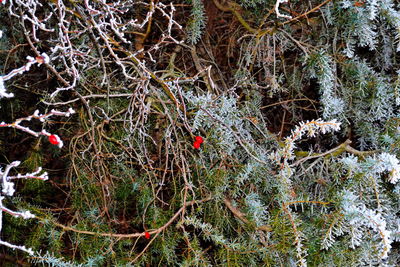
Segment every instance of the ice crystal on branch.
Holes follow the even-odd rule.
[[[4,172],[0,167],[1,186],[2,194],[0,194],[0,232],[2,228],[2,219],[3,211],[15,217],[21,217],[24,219],[34,218],[34,215],[28,211],[20,212],[13,211],[5,207],[2,202],[5,197],[2,195],[9,196],[13,196],[15,192],[14,183],[12,180],[19,179],[31,179],[48,180],[48,175],[46,171],[42,173],[42,169],[40,166],[34,173],[18,174],[15,176],[10,176],[9,173],[11,169],[19,166],[21,161],[14,161],[5,167]],[[20,125],[22,122],[36,119],[44,123],[48,117],[55,116],[63,116],[67,117],[74,113],[74,110],[70,108],[67,112],[64,112],[53,110],[47,114],[40,114],[38,110],[35,111],[33,115],[19,119],[12,123],[8,123],[0,122],[0,128],[5,127],[9,127],[17,129],[37,137],[40,135],[53,136],[57,139],[57,145],[61,148],[64,144],[58,136],[49,134],[45,129],[39,132],[34,131],[28,127]],[[0,240],[0,244],[5,245],[13,249],[19,249],[33,255],[33,251],[30,249],[26,249],[25,246],[17,246],[4,241]]]
[[[341,22],[347,26],[341,34],[346,43],[346,47],[343,52],[351,59],[354,55],[356,45],[363,47],[367,47],[371,50],[375,50],[379,41],[379,38],[385,39],[390,38],[392,42],[385,42],[385,49],[392,45],[393,42],[399,43],[399,39],[400,23],[399,19],[400,15],[399,11],[395,7],[393,1],[389,0],[377,0],[359,1],[363,5],[355,5],[353,1],[347,0],[338,1],[341,8],[344,12],[340,17],[345,20]],[[398,44],[397,51],[399,51],[399,46]]]
[[[206,21],[207,19],[204,12],[204,8],[203,4],[201,0],[191,0],[193,5],[192,10],[191,19],[188,26],[188,37],[189,41],[191,44],[195,44],[200,40],[202,33],[202,32],[205,27]]]
[[[10,180],[17,179],[34,179],[47,180],[48,176],[46,172],[41,173],[42,169],[40,168],[36,171],[32,173],[22,174],[18,174],[15,176],[10,176],[9,173],[12,168],[18,167],[21,161],[14,161],[6,166],[4,169],[0,168],[1,186],[2,192],[0,195],[0,233],[3,225],[3,221],[2,217],[4,212],[14,217],[20,217],[24,219],[28,219],[36,217],[29,211],[19,212],[10,210],[3,205],[3,201],[6,197],[2,195],[13,196],[15,192],[14,183]],[[14,245],[0,239],[0,244],[7,246],[13,249],[18,249],[26,252],[33,255],[33,251],[30,249],[28,249],[24,246],[20,246]]]
[[[42,53],[40,57],[32,58],[34,57],[29,56],[27,57],[28,63],[25,65],[17,69],[12,70],[11,72],[3,76],[0,76],[0,98],[7,97],[5,98],[10,98],[14,96],[14,94],[12,93],[7,93],[6,90],[5,86],[4,81],[8,80],[12,78],[18,74],[22,74],[27,71],[29,71],[30,67],[34,64],[38,64],[39,67],[42,63],[47,63],[50,61],[49,57],[46,53]]]
[[[29,211],[20,212],[9,209],[2,204],[6,196],[11,197],[15,194],[15,188],[13,180],[20,179],[32,179],[47,180],[48,176],[47,172],[42,172],[42,168],[40,166],[35,172],[23,174],[18,173],[17,175],[12,176],[9,174],[12,169],[20,165],[20,161],[13,161],[13,162],[5,166],[4,170],[0,167],[1,186],[0,203],[0,233],[3,227],[3,212],[17,218],[20,217],[27,220],[36,216]],[[36,119],[44,123],[50,116],[63,116],[67,117],[76,112],[71,107],[67,112],[64,112],[53,110],[47,114],[41,115],[37,109],[33,115],[23,118],[18,119],[11,123],[0,122],[0,128],[8,127],[20,130],[36,137],[39,137],[40,135],[53,136],[58,140],[57,145],[61,148],[63,144],[61,140],[58,136],[49,134],[45,129],[38,131],[33,130],[26,126],[21,125],[21,123]],[[21,75],[25,72],[29,71],[32,65],[36,64],[39,66],[43,64],[47,64],[51,61],[49,57],[46,53],[42,53],[36,57],[27,56],[28,62],[20,68],[14,69],[7,74],[0,77],[0,98],[9,98],[14,97],[14,93],[7,93],[4,82],[11,79],[17,75]],[[0,240],[0,244],[8,247],[12,249],[16,249],[24,251],[32,255],[34,254],[33,250],[24,246],[15,245],[3,240]],[[43,24],[40,23],[39,27],[42,28]],[[1,2],[5,4],[6,0]],[[11,5],[14,3],[11,0]]]
[[[311,55],[308,59],[308,66],[310,71],[311,77],[318,79],[318,83],[320,87],[320,91],[321,97],[320,99],[322,107],[322,115],[324,119],[342,118],[345,108],[345,104],[343,100],[338,96],[336,92],[337,88],[335,72],[335,64],[332,59],[325,51],[321,50],[319,53]]]
[[[15,120],[13,123],[9,123],[1,122],[0,124],[0,128],[5,127],[14,128],[23,131],[36,137],[43,135],[48,137],[53,136],[55,137],[57,141],[55,144],[59,146],[60,149],[63,145],[62,141],[57,135],[53,135],[49,133],[44,129],[42,131],[38,132],[33,130],[28,127],[20,125],[22,124],[20,123],[27,121],[31,121],[32,119],[36,119],[42,122],[45,122],[49,117],[54,116],[62,116],[69,117],[70,115],[75,113],[75,111],[71,108],[69,108],[69,110],[65,112],[63,112],[55,110],[51,110],[49,113],[45,114],[40,114],[38,109],[35,111],[33,115]]]
[[[295,142],[299,140],[304,137],[305,134],[308,137],[314,137],[318,132],[323,134],[340,130],[341,123],[336,121],[336,119],[326,122],[320,119],[315,120],[302,122],[292,130],[291,135],[286,138],[284,142],[284,147],[280,150],[276,152],[272,158],[278,163],[283,158],[285,166],[288,160],[292,160],[294,157],[294,150],[296,146]]]
[[[350,191],[345,190],[343,193],[343,197],[341,205],[345,218],[347,226],[344,230],[349,233],[351,237],[350,247],[354,249],[356,246],[360,246],[363,240],[368,236],[366,232],[371,228],[375,233],[374,239],[381,240],[380,245],[380,257],[383,259],[387,258],[391,248],[392,241],[390,238],[391,233],[386,228],[386,222],[382,215],[382,214],[367,208],[363,203],[359,203],[357,196]]]
[[[285,3],[289,2],[287,1],[289,0],[277,0],[275,6],[275,10],[277,17],[280,17],[289,19],[293,18],[291,16],[283,14],[280,13],[279,8],[280,4]]]

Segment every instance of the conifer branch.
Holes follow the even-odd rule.
[[[75,229],[74,227],[67,226],[56,222],[51,220],[51,224],[52,224],[66,231],[70,231],[82,234],[98,236],[107,237],[125,238],[144,237],[147,232],[125,234],[109,233],[95,232],[84,230]],[[187,202],[169,219],[169,221],[162,226],[156,229],[150,230],[148,232],[151,236],[159,233],[165,230],[169,226],[178,218],[180,214],[184,212],[187,207],[203,203],[211,200],[213,198],[209,197],[201,200],[195,200]],[[41,216],[36,216],[36,218],[44,222],[49,221]]]
[[[234,215],[236,217],[245,224],[252,225],[254,224],[247,219],[245,214],[240,211],[240,210],[233,206],[232,202],[228,198],[224,198],[224,203],[227,207]],[[272,229],[271,227],[267,225],[263,225],[263,226],[256,227],[257,230],[262,230],[268,232],[272,231]]]

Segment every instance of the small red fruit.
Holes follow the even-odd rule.
[[[354,4],[354,6],[359,7],[363,7],[365,5],[365,1],[356,1]]]
[[[201,143],[197,141],[196,140],[193,144],[193,146],[195,149],[199,149],[201,145]]]
[[[37,58],[36,56],[36,61],[41,64],[43,64],[45,61],[43,56],[38,56]]]
[[[204,142],[203,138],[200,136],[196,136],[195,139],[195,141],[201,144]]]
[[[146,231],[145,233],[145,237],[146,239],[150,239],[150,235],[149,232]]]
[[[50,143],[54,145],[58,145],[59,143],[59,142],[58,138],[54,135],[50,135],[49,138],[48,137]]]

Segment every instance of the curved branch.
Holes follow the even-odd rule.
[[[246,224],[254,224],[251,222],[246,218],[244,213],[243,213],[235,207],[232,204],[230,200],[231,199],[225,198],[224,201],[224,203],[227,207],[234,215],[236,217],[241,221]],[[272,231],[272,228],[270,226],[266,225],[263,225],[255,228],[258,230],[262,230],[266,232],[268,232]]]
[[[58,227],[63,229],[65,231],[72,231],[78,233],[105,237],[128,238],[139,237],[143,237],[145,236],[145,232],[139,233],[121,234],[111,233],[102,233],[83,230],[79,230],[69,226],[66,226],[62,224],[52,221],[53,224]],[[209,197],[201,200],[195,200],[188,202],[183,206],[173,215],[169,221],[159,228],[157,229],[147,231],[148,233],[152,235],[157,234],[163,231],[164,230],[175,221],[178,217],[186,208],[186,207],[206,202],[212,199],[213,198]],[[37,216],[35,217],[41,220],[41,221],[45,221],[47,219]]]
[[[327,151],[322,153],[314,153],[310,155],[300,159],[291,165],[291,167],[294,167],[310,159],[311,159],[328,156],[337,156],[345,152],[347,152],[355,155],[359,157],[363,158],[366,156],[379,152],[379,150],[365,151],[360,151],[353,148],[349,145],[353,142],[351,140],[347,139],[347,140],[338,146]],[[294,153],[297,157],[306,154],[308,155],[309,152],[301,151],[299,151]]]

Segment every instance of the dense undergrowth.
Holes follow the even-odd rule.
[[[43,123],[26,122],[33,129],[46,129],[59,135],[65,144],[61,150],[50,144],[46,138],[37,138],[15,128],[0,128],[0,161],[3,167],[15,160],[22,160],[18,171],[30,172],[41,166],[49,173],[49,180],[17,180],[17,194],[5,199],[7,206],[20,210],[30,210],[36,217],[27,221],[3,213],[2,240],[32,248],[34,255],[0,246],[0,259],[4,266],[47,266],[330,266],[395,266],[399,262],[400,220],[399,106],[400,102],[398,63],[400,16],[398,4],[393,0],[337,1],[273,1],[269,0],[205,1],[198,0],[176,1],[34,1],[11,0],[0,6],[1,19],[0,64],[3,75],[25,64],[27,56],[38,56],[45,51],[51,60],[5,82],[7,91],[14,93],[14,98],[0,98],[0,121],[11,122],[30,115],[38,108],[44,114],[54,108],[65,110],[72,107],[77,113],[67,118],[52,118]],[[195,147],[196,136],[201,136],[204,142]]]

